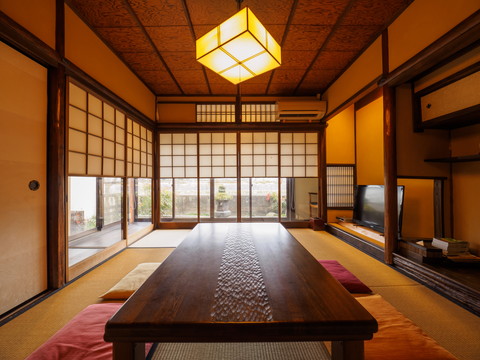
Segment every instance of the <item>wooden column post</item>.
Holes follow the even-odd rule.
[[[397,249],[398,231],[397,213],[398,209],[397,192],[397,179],[396,134],[395,107],[395,89],[384,85],[383,90],[383,104],[384,112],[383,116],[384,134],[384,173],[385,195],[385,244],[384,261],[388,264],[393,264],[393,252]]]
[[[326,172],[326,125],[323,125],[318,132],[318,172],[319,170],[318,179],[318,195],[317,199],[318,205],[318,217],[327,223],[327,195]]]
[[[152,195],[153,210],[152,213],[152,220],[154,225],[154,229],[158,229],[160,226],[160,213],[161,209],[160,204],[160,195],[161,197],[160,188],[160,174],[159,147],[159,132],[155,127],[152,131],[153,168]]]
[[[48,70],[48,92],[47,137],[47,227],[48,286],[51,290],[62,287],[66,281],[66,243],[67,239],[66,226],[69,217],[66,213],[65,201],[66,181],[65,154],[65,131],[66,79],[64,66],[58,64],[56,68],[51,66]],[[56,5],[56,52],[60,58],[64,58],[64,1],[57,0]]]

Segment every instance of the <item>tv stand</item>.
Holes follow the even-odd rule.
[[[399,252],[393,254],[393,267],[402,273],[421,283],[456,303],[475,314],[480,316],[480,266],[476,266],[471,264],[469,266],[452,264],[447,262],[441,257],[439,262],[429,260],[425,261],[424,257],[435,256],[429,252],[437,252],[437,250],[429,249],[418,249],[412,251],[420,251],[415,255],[408,257]],[[384,246],[373,238],[382,238],[380,233],[370,229],[352,223],[344,222],[338,223],[328,223],[326,227],[327,231],[354,247],[373,257],[384,263]],[[376,234],[372,238],[368,234]]]
[[[340,221],[339,223],[327,223],[327,231],[356,248],[381,261],[384,261],[384,239],[383,234],[372,229],[350,222],[344,222]]]

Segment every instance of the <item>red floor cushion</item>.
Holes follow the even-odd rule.
[[[52,360],[56,359],[63,360],[67,359],[112,360],[112,343],[108,343],[103,340],[105,325],[108,320],[122,305],[122,303],[102,303],[90,305],[79,313],[61,329],[29,356],[27,360]],[[147,352],[151,345],[147,346]]]
[[[318,260],[321,265],[335,278],[351,293],[372,293],[372,290],[362,282],[354,275],[350,272],[337,261],[335,260]]]

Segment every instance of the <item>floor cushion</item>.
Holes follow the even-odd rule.
[[[99,297],[106,299],[127,300],[146,280],[158,267],[162,263],[141,263],[126,275],[116,284],[104,294]]]
[[[323,267],[335,278],[351,293],[372,293],[372,290],[362,282],[354,275],[350,272],[337,261],[335,260],[318,260]]]
[[[369,313],[376,318],[379,328],[377,333],[375,333],[373,339],[365,342],[365,360],[456,360],[454,356],[426,334],[410,320],[399,312],[379,295],[373,295],[356,298]]]
[[[29,356],[27,360],[71,360],[75,359],[90,360],[112,360],[112,344],[103,340],[106,322],[111,318],[122,305],[122,303],[103,303],[90,305],[79,313],[61,329]],[[152,345],[147,343],[146,353]]]

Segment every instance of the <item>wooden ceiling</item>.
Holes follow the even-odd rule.
[[[237,12],[237,2],[233,0],[66,0],[66,2],[104,41],[156,95],[225,95],[236,94],[236,87],[195,60],[195,40]],[[241,5],[248,6],[282,47],[282,63],[281,67],[241,83],[241,95],[305,96],[322,93],[348,66],[413,0],[244,0]]]

